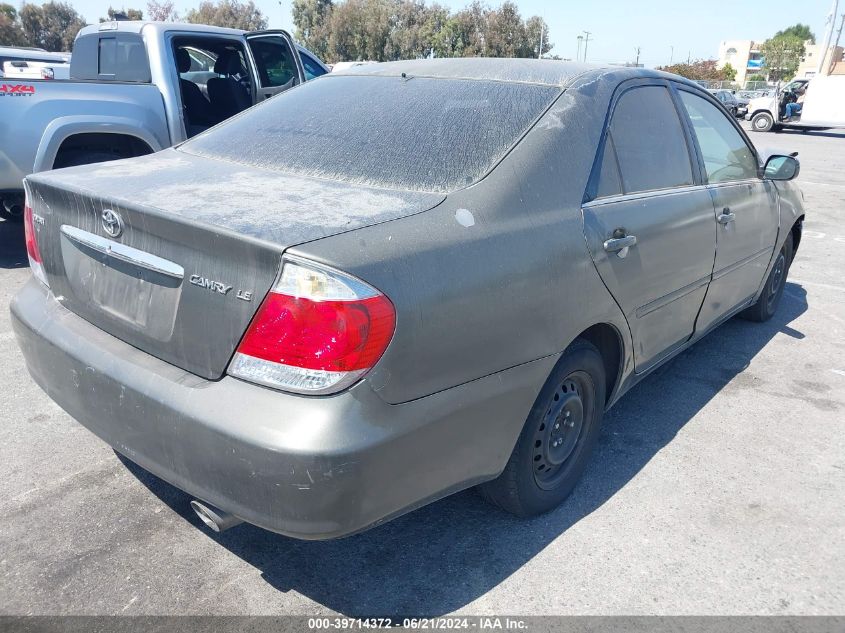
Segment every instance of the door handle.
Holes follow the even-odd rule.
[[[726,226],[731,222],[735,221],[735,214],[727,207],[725,207],[722,212],[717,218],[717,220],[721,225]]]
[[[637,244],[637,238],[633,235],[624,235],[606,240],[603,244],[604,250],[610,253],[615,252],[620,258],[624,258],[627,254],[629,248]],[[617,231],[613,233],[616,235]]]

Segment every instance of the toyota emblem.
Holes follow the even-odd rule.
[[[103,228],[108,235],[114,238],[118,237],[123,232],[123,222],[118,213],[110,209],[104,209],[101,215],[101,221]]]

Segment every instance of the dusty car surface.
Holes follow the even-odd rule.
[[[26,241],[34,275],[10,307],[17,337],[34,380],[64,409],[126,457],[196,497],[197,513],[216,530],[243,520],[300,539],[330,538],[357,532],[461,489],[480,484],[483,495],[510,512],[527,517],[554,508],[572,491],[597,439],[603,412],[641,378],[736,313],[762,322],[776,311],[805,216],[793,182],[799,165],[793,156],[760,157],[736,123],[707,91],[679,77],[642,69],[603,68],[555,61],[473,59],[402,62],[367,66],[305,83],[180,146],[145,157],[43,173],[27,177]]]

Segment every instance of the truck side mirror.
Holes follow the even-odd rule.
[[[800,163],[794,156],[778,155],[771,155],[767,160],[763,172],[764,178],[773,180],[784,181],[792,180],[797,177],[800,171]]]

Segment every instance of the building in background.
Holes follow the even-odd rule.
[[[805,54],[800,64],[796,73],[796,78],[809,78],[815,75],[819,63],[819,59],[822,54],[822,46],[818,44],[805,43]],[[843,63],[843,53],[845,50],[842,46],[830,46],[827,51],[827,54],[824,60],[823,71],[824,74],[845,74],[845,63]]]
[[[763,68],[764,60],[759,48],[763,41],[747,40],[727,40],[720,43],[718,65],[719,69],[729,63],[737,72],[735,83],[743,86],[749,76],[759,74],[768,75]],[[808,78],[815,75],[822,52],[822,45],[806,42],[805,47],[805,54],[795,75],[798,78]],[[830,46],[825,59],[825,73],[838,74],[845,74],[845,49],[841,46]]]
[[[737,72],[735,82],[741,86],[744,85],[748,76],[762,73],[763,58],[758,48],[761,43],[754,40],[727,40],[720,42],[718,68],[722,67],[729,63]]]

